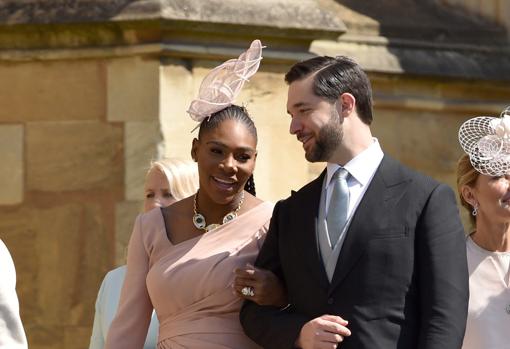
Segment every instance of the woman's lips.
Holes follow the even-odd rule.
[[[236,181],[232,179],[223,179],[218,177],[212,176],[213,181],[215,182],[218,187],[224,190],[229,190],[233,189],[237,181]]]

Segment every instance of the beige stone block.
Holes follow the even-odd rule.
[[[471,101],[485,102],[485,103],[493,101],[503,103],[503,104],[508,103],[508,96],[510,93],[510,87],[508,83],[500,83],[492,81],[489,82],[485,81],[467,81],[463,82],[457,81],[450,82],[440,82],[440,97],[444,99],[457,99]]]
[[[107,119],[110,121],[136,121],[149,120],[153,121],[158,120],[159,114],[159,60],[155,59],[145,59],[137,57],[123,58],[110,60],[107,65]]]
[[[82,349],[88,349],[90,341],[91,333],[91,328],[86,326],[72,326],[64,328],[64,344],[63,348]]]
[[[455,171],[455,163],[462,153],[457,138],[458,129],[464,120],[457,115],[424,111],[412,111],[404,109],[376,110],[372,129],[374,136],[378,138],[384,151],[388,154],[398,159],[407,165],[434,177]]]
[[[236,101],[237,104],[245,104],[254,120],[258,131],[258,154],[255,175],[255,180],[257,191],[257,195],[263,199],[275,202],[290,195],[290,191],[298,189],[310,180],[309,165],[304,156],[304,152],[301,145],[294,136],[289,133],[290,118],[286,112],[287,88],[283,78],[283,74],[278,72],[271,72],[261,71],[251,78]]]
[[[143,201],[128,201],[117,203],[115,209],[115,218],[116,216],[115,224],[116,228],[115,229],[116,233],[115,240],[115,266],[119,266],[126,263],[126,256],[127,248],[137,215],[143,211]]]
[[[203,68],[197,68],[193,70],[193,75],[185,66],[176,63],[161,67],[161,114],[160,118],[164,139],[164,153],[166,157],[176,157],[186,159],[190,159],[190,154],[192,139],[198,135],[198,131],[191,133],[191,131],[198,123],[193,121],[186,111],[198,92],[198,88],[204,76],[210,70]]]
[[[94,304],[101,279],[109,268],[112,250],[105,220],[103,207],[97,203],[67,204],[44,209],[23,207],[16,210],[0,211],[0,230],[2,238],[8,245],[14,257],[18,275],[18,286],[23,319],[32,348],[69,348],[63,345],[62,331],[68,326],[90,327],[94,313]]]
[[[39,210],[34,216],[34,225],[37,221],[41,226],[37,234],[38,256],[39,300],[41,309],[45,309],[46,324],[53,323],[61,325],[88,325],[94,314],[94,304],[97,294],[100,276],[97,270],[104,270],[110,259],[107,234],[102,217],[101,206],[92,204],[86,205],[78,205],[74,204],[45,210]]]
[[[37,261],[34,257],[37,249],[36,238],[36,231],[32,228],[31,219],[32,210],[25,209],[21,210],[20,209],[12,210],[0,209],[0,237],[8,248],[13,259],[17,274],[17,291],[20,302],[20,310],[22,319],[25,325],[33,321],[39,314],[40,309],[37,300],[37,282],[38,274]]]
[[[9,205],[18,204],[23,201],[24,182],[23,173],[23,125],[0,125],[0,164],[2,164],[0,167],[0,205]]]
[[[492,20],[497,20],[498,16],[498,12],[500,9],[500,5],[498,4],[499,0],[483,0],[485,1],[480,1],[478,5],[478,10],[481,15],[486,18]]]
[[[146,172],[150,166],[150,161],[159,158],[159,148],[162,143],[162,137],[159,122],[125,122],[125,134],[124,138],[125,150],[124,154],[125,160],[125,198],[128,200],[139,200],[143,199],[144,193],[143,191]]]
[[[395,94],[393,96],[400,96],[420,98],[426,96],[428,100],[440,97],[440,84],[436,82],[420,80],[421,79],[408,79],[404,80],[400,79],[396,80],[389,78],[392,82],[393,88],[387,92]],[[374,89],[377,93],[386,92],[382,88],[383,86],[374,85]]]
[[[13,64],[0,64],[0,121],[10,122],[31,121],[62,120],[85,120],[102,119],[105,115],[105,70],[104,63],[100,60],[87,60],[79,61],[70,61],[17,63]]]
[[[30,349],[68,349],[64,345],[64,332],[62,327],[53,326],[49,325],[38,325],[34,326],[28,325],[24,322],[24,326],[27,337],[28,344]]]
[[[123,134],[121,126],[97,122],[68,122],[64,123],[52,122],[45,123],[29,123],[26,127],[27,188],[31,190],[48,191],[62,191],[100,189],[111,189],[122,185],[122,153]]]

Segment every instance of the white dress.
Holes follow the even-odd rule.
[[[16,287],[16,274],[14,264],[10,254],[2,240],[0,240],[0,328],[0,349],[27,349],[27,343],[25,334],[19,314],[19,305],[15,287]]]
[[[467,254],[469,274],[469,284],[470,294],[468,316],[465,336],[462,349],[510,349],[509,339],[510,323],[510,252],[493,252],[485,250],[474,243],[473,239],[467,237]]]
[[[124,265],[113,270],[107,273],[101,285],[96,301],[94,323],[89,349],[103,349],[105,344],[106,337],[112,321],[117,311],[121,290],[126,273],[126,266]],[[144,349],[155,349],[157,344],[159,322],[154,312],[153,312],[151,321],[144,346]]]

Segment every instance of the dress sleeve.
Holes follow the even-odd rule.
[[[89,349],[104,349],[105,335],[102,330],[101,323],[101,319],[103,315],[103,309],[104,289],[105,285],[106,277],[102,282],[98,293],[95,305],[95,313],[91,338],[89,346]]]
[[[258,231],[255,236],[257,243],[258,251],[259,249],[259,252],[263,245],[269,228],[270,220],[268,220]]]
[[[6,247],[0,239],[0,270],[2,275],[0,285],[0,349],[26,349],[27,345],[26,338],[19,314],[19,304],[15,288],[16,286],[16,275],[13,261]]]
[[[144,242],[142,228],[142,217],[140,214],[136,220],[133,232],[128,246],[127,269],[125,280],[122,288],[118,310],[108,332],[106,342],[105,349],[139,349],[143,348],[149,325],[153,308],[152,304],[149,297],[146,285],[146,279],[149,268],[149,256]]]

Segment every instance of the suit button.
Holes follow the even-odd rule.
[[[327,301],[328,304],[331,305],[334,303],[334,299],[333,298],[329,298]]]

